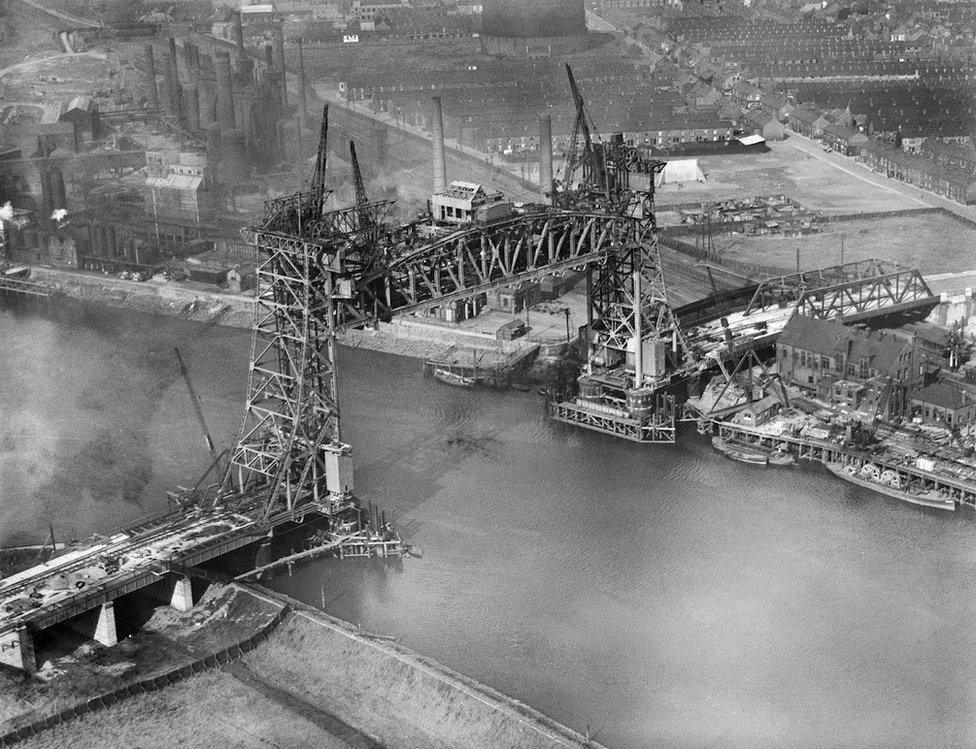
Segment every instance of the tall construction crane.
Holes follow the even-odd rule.
[[[554,205],[566,209],[584,209],[635,217],[643,223],[645,232],[652,232],[654,228],[653,195],[656,175],[664,169],[666,163],[656,157],[651,148],[626,143],[621,133],[614,134],[608,142],[600,142],[571,68],[567,62],[566,69],[576,112],[574,126],[562,180],[556,183],[553,196]]]
[[[371,223],[371,218],[369,210],[369,203],[356,151],[355,142],[350,140],[349,144],[351,164],[355,193],[356,206],[358,210],[358,217],[361,230],[369,230]]]
[[[287,199],[275,201],[268,204],[264,221],[264,229],[285,234],[302,234],[305,226],[321,219],[326,200],[331,192],[326,186],[326,176],[328,145],[328,103],[323,108],[318,149],[308,191],[299,193]]]

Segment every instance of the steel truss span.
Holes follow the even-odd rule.
[[[798,314],[823,318],[847,318],[868,317],[881,311],[888,313],[902,305],[912,306],[937,300],[918,270],[879,260],[866,260],[808,272],[799,273],[768,280],[760,284],[747,308],[746,314],[771,307],[795,307]]]
[[[474,298],[496,287],[538,278],[600,261],[612,247],[637,240],[641,230],[640,222],[630,217],[551,209],[541,209],[489,224],[470,224],[432,240],[422,238],[417,225],[409,225],[383,238],[382,250],[372,253],[373,257],[386,259],[374,271],[359,278],[352,277],[357,301],[349,306],[348,315],[354,318],[356,312],[378,311],[383,315],[423,311],[449,303]],[[356,271],[347,258],[347,269]]]

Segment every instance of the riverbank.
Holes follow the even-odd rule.
[[[251,329],[254,323],[254,298],[252,294],[230,294],[207,288],[202,284],[182,283],[152,280],[140,282],[94,273],[34,266],[31,270],[31,279],[59,292],[66,298],[89,304],[123,309],[193,321],[205,324]],[[341,345],[420,359],[449,359],[452,351],[458,348],[483,350],[504,359],[507,350],[500,343],[481,337],[477,339],[434,326],[382,324],[377,329],[347,330],[336,334]]]
[[[237,604],[235,614],[280,612],[266,639],[241,657],[151,692],[139,694],[37,734],[21,744],[30,748],[132,745],[206,747],[217,745],[310,745],[324,747],[502,747],[601,747],[521,703],[446,668],[380,636],[367,633],[290,598],[258,587],[233,585],[222,592]],[[73,696],[80,706],[97,696],[97,690],[78,690]]]

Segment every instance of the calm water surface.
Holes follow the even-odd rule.
[[[505,692],[616,748],[717,745],[976,745],[976,528],[969,510],[951,514],[910,507],[844,484],[818,468],[759,469],[728,462],[689,429],[676,447],[640,447],[547,423],[536,394],[463,391],[423,378],[417,361],[358,350],[340,350],[343,438],[354,446],[358,494],[395,512],[400,530],[425,553],[396,569],[377,561],[323,561],[276,580],[274,586],[376,632],[397,636],[404,644]],[[181,347],[214,434],[226,445],[235,437],[244,397],[248,333],[139,314],[76,309],[55,320],[0,310],[0,542],[42,537],[48,522],[61,534],[82,536],[163,508],[165,488],[191,483],[209,462],[172,349]]]

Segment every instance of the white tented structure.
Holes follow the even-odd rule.
[[[669,184],[697,182],[705,182],[705,176],[698,163],[698,159],[667,160],[664,170],[658,174],[656,184],[658,186]]]

